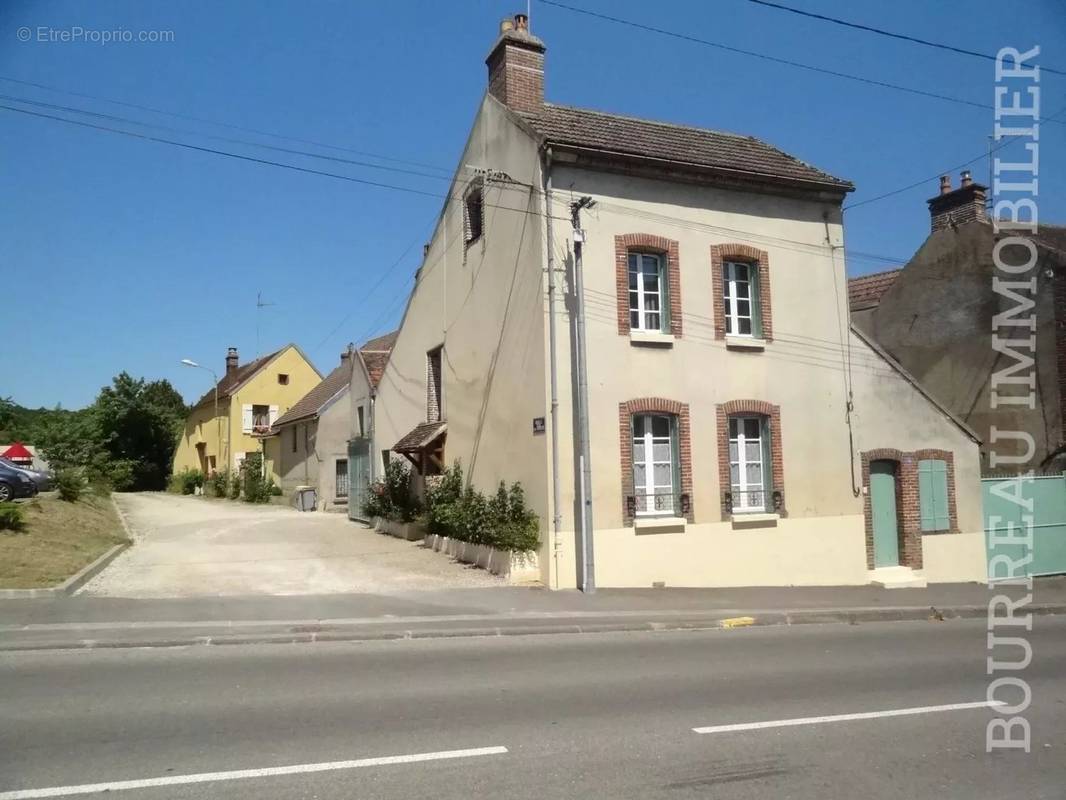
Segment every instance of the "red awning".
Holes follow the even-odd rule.
[[[20,443],[16,442],[6,449],[0,456],[13,460],[28,460],[32,461],[33,455],[27,448]]]

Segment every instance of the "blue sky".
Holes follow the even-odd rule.
[[[295,340],[326,373],[346,343],[386,330],[397,320],[441,199],[265,166],[0,110],[0,272],[4,277],[6,335],[0,353],[0,393],[28,406],[82,407],[119,371],[172,381],[188,400],[205,392],[210,377],[177,363],[186,356],[221,370],[226,346],[238,346],[244,359],[260,352]],[[448,186],[444,180],[263,150],[209,136],[301,149],[435,175],[451,172],[486,84],[483,60],[501,18],[524,8],[524,0],[361,2],[76,2],[8,0],[0,6],[0,76],[426,165],[385,161],[0,80],[0,94],[179,129],[167,131],[82,115],[85,121],[439,194]],[[533,2],[531,27],[548,44],[546,94],[552,101],[756,135],[857,185],[854,203],[930,176],[921,187],[847,213],[847,246],[856,253],[907,259],[929,229],[924,200],[936,193],[935,174],[984,152],[992,111],[882,89],[675,40]],[[648,3],[637,0],[568,0],[569,4],[805,63],[991,104],[994,84],[993,63],[853,31],[735,0]],[[789,0],[802,8],[984,52],[1040,44],[1042,64],[1066,70],[1066,16],[1059,1],[951,3]],[[1040,134],[1041,217],[1066,223],[1066,125],[1046,124]],[[18,41],[21,28],[173,31],[170,43]],[[1046,115],[1066,107],[1066,77],[1045,73],[1041,84]],[[851,275],[891,266],[864,256],[848,262]],[[63,116],[75,115],[4,99],[0,103]],[[273,304],[256,313],[256,292]],[[983,160],[973,167],[979,181],[988,173]]]

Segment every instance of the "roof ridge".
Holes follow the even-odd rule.
[[[878,277],[893,273],[899,272],[905,268],[904,266],[894,268],[875,272],[867,273],[860,275],[847,278],[849,282],[855,280]]]
[[[714,133],[739,139],[754,141],[765,144],[767,143],[753,136],[715,128],[704,127],[655,119],[632,115],[558,103],[544,102],[545,106],[584,113],[588,113],[669,127],[684,130]],[[534,114],[536,112],[525,112]]]

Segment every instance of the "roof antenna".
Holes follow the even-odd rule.
[[[261,291],[257,291],[256,312],[256,358],[260,357],[260,312],[265,307],[277,305],[274,302],[263,302]]]

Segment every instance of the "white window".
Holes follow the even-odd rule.
[[[271,423],[271,406],[255,404],[252,407],[252,426],[253,432],[259,433],[269,430]]]
[[[659,255],[635,252],[630,252],[628,256],[630,322],[631,330],[654,331],[661,331],[665,330],[664,307],[665,289],[662,272],[662,260]]]
[[[675,444],[675,422],[673,416],[660,414],[638,414],[632,416],[633,444],[633,472],[637,515],[656,514],[673,514],[675,507],[675,475],[677,471],[677,448]]]
[[[729,452],[731,489],[733,496],[732,505],[734,512],[761,512],[767,509],[767,470],[769,466],[769,441],[767,426],[763,417],[731,417],[729,421]]]
[[[757,271],[753,269],[751,264],[740,262],[726,262],[724,266],[724,305],[726,334],[736,336],[761,336],[759,320]]]

